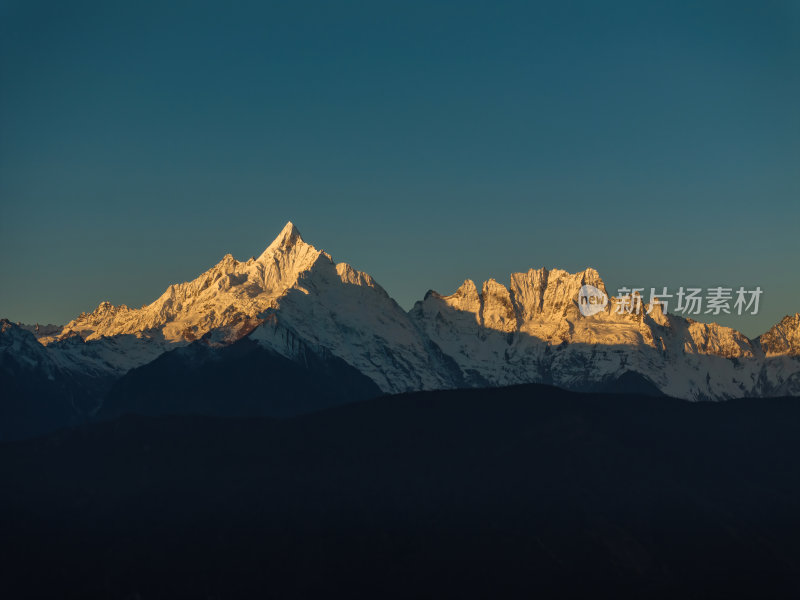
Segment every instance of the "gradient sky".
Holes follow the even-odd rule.
[[[534,267],[597,268],[609,286],[762,286],[761,315],[717,319],[753,336],[800,307],[800,3],[794,2],[388,2],[286,3],[0,2],[0,315],[21,322],[62,323],[104,300],[138,306],[156,299],[169,284],[193,278],[229,252],[241,260],[260,253],[290,219],[307,241],[371,274],[407,309],[430,288],[450,294],[464,278],[508,280],[509,273]]]

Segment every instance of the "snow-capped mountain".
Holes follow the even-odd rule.
[[[138,309],[102,302],[92,313],[83,313],[60,329],[53,326],[19,327],[4,320],[0,332],[0,362],[6,379],[23,373],[53,381],[95,381],[94,396],[80,405],[98,407],[114,381],[171,351],[199,344],[212,350],[181,354],[181,366],[193,355],[214,361],[215,349],[225,348],[246,339],[277,356],[307,365],[343,361],[387,393],[466,386],[542,382],[579,390],[610,389],[633,374],[653,391],[687,399],[711,399],[800,393],[800,316],[789,316],[755,341],[732,329],[664,314],[657,305],[647,314],[617,314],[611,301],[600,314],[584,317],[577,305],[578,289],[587,284],[606,291],[600,275],[592,268],[573,274],[557,269],[535,269],[511,275],[508,286],[491,279],[478,286],[468,279],[450,296],[431,291],[407,313],[372,278],[305,242],[290,222],[259,257],[240,262],[230,255],[192,281],[172,285],[155,301]]]
[[[192,281],[171,286],[154,302],[139,309],[102,303],[91,313],[82,315],[66,324],[58,340],[77,333],[90,344],[95,341],[116,339],[120,336],[133,336],[147,346],[156,343],[159,354],[170,347],[178,347],[202,338],[213,344],[227,344],[246,336],[291,358],[295,355],[291,340],[297,339],[321,351],[329,351],[343,359],[376,382],[383,391],[390,392],[447,387],[451,382],[450,375],[431,362],[426,340],[403,309],[367,274],[354,269],[346,263],[335,263],[330,255],[304,242],[293,224],[289,223],[259,257],[240,262],[228,254],[216,265]],[[108,360],[113,367],[130,368],[131,355],[127,353],[123,366]],[[153,359],[142,352],[140,364]]]
[[[767,332],[759,337],[757,341],[764,353],[769,357],[776,356],[796,356],[800,355],[800,314],[796,314],[787,316],[774,326]]]
[[[603,312],[587,317],[581,314],[576,300],[581,286],[592,285],[605,292],[605,285],[594,268],[573,274],[560,270],[532,269],[526,273],[511,274],[509,288],[491,279],[483,284],[481,290],[469,279],[453,294],[445,297],[431,290],[409,313],[431,340],[456,361],[471,383],[496,386],[535,381],[547,382],[570,389],[598,389],[632,371],[643,376],[664,394],[687,399],[717,399],[774,394],[800,394],[796,373],[800,372],[800,362],[797,358],[799,323],[788,317],[756,343],[731,328],[664,314],[658,304],[637,314],[615,312],[613,296]]]

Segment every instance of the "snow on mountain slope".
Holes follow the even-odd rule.
[[[20,367],[41,371],[49,376],[58,371],[68,372],[88,377],[111,377],[120,376],[132,368],[150,361],[164,352],[168,345],[156,335],[147,335],[140,333],[97,338],[87,341],[77,333],[69,330],[48,340],[45,346],[42,338],[37,339],[29,329],[13,324],[3,318],[0,322],[0,354],[14,359]]]
[[[314,346],[329,350],[352,365],[372,379],[384,392],[395,392],[448,387],[450,383],[446,371],[437,368],[436,357],[429,354],[425,340],[404,310],[368,275],[355,270],[347,264],[336,264],[327,254],[323,254],[298,280],[265,314],[275,316],[277,323]]]
[[[579,288],[588,284],[605,291],[605,285],[596,270],[589,269],[573,274],[557,269],[532,269],[525,273],[512,273],[509,288],[491,279],[484,284],[481,293],[472,281],[465,281],[453,295],[444,296],[431,291],[409,313],[430,339],[454,359],[470,381],[477,384],[500,385],[531,382],[546,382],[572,389],[596,389],[600,384],[617,379],[631,371],[642,374],[664,393],[686,399],[720,399],[793,390],[792,373],[800,371],[800,363],[766,363],[759,348],[737,331],[714,324],[706,324],[663,313],[660,305],[644,306],[641,314],[619,313],[614,309],[616,301],[613,297],[602,312],[588,317],[581,314],[577,302]],[[767,339],[785,339],[798,330],[785,320],[780,332]]]
[[[104,301],[91,313],[82,315],[65,325],[64,334],[71,330],[79,333],[87,340],[108,336],[158,330],[169,343],[190,342],[217,328],[241,325],[246,327],[249,319],[269,308],[277,306],[276,299],[297,283],[298,277],[322,257],[323,253],[302,241],[295,227],[289,222],[279,235],[259,257],[240,262],[228,254],[218,264],[191,281],[171,286],[154,302],[139,309],[132,309],[124,305],[116,306]]]
[[[66,338],[55,347],[44,347],[31,332],[2,318],[0,322],[0,417],[0,440],[20,438],[80,422],[99,407],[105,393],[123,371],[113,371],[102,359],[108,349],[103,341],[87,343],[75,334]]]
[[[784,355],[793,356],[800,356],[800,313],[787,316],[774,326],[767,332],[758,338],[758,342],[766,355],[771,357]]]
[[[40,369],[49,377],[57,366],[50,357],[51,353],[47,351],[31,332],[11,322],[7,319],[0,319],[0,362],[13,361],[21,368],[33,370]]]
[[[452,296],[443,296],[431,291],[410,313],[429,337],[457,362],[472,383],[487,385],[502,385],[538,381],[575,388],[586,387],[586,349],[602,340],[609,345],[609,351],[601,356],[592,351],[588,357],[602,376],[594,378],[599,382],[617,371],[623,372],[613,346],[627,344],[642,349],[646,344],[638,323],[631,316],[582,321],[575,300],[579,289],[584,283],[601,284],[593,270],[571,275],[564,271],[539,269],[512,275],[510,289],[493,280],[484,284],[479,295],[474,282],[466,281]]]
[[[614,310],[614,299],[598,314],[585,318],[577,307],[577,296],[582,285],[606,289],[598,272],[590,268],[574,274],[560,269],[535,269],[511,275],[508,287],[490,278],[479,287],[468,279],[449,297],[431,291],[407,313],[367,274],[333,260],[330,255],[305,242],[293,224],[289,222],[259,257],[240,262],[230,255],[191,281],[170,286],[157,300],[138,309],[102,302],[92,313],[83,313],[56,333],[51,327],[31,329],[45,346],[30,346],[35,335],[21,329],[5,335],[6,348],[48,368],[100,377],[117,377],[160,356],[163,352],[200,340],[212,346],[230,345],[245,336],[291,360],[303,361],[309,352],[339,357],[373,380],[385,392],[481,385],[545,382],[573,389],[595,389],[635,371],[666,394],[689,399],[720,399],[748,395],[800,393],[800,316],[788,317],[754,342],[733,329],[663,314],[658,304],[647,314],[620,314]]]
[[[56,325],[52,324],[42,325],[39,324],[29,325],[18,323],[17,325],[23,329],[32,333],[41,343],[46,344],[56,339],[63,330],[63,325]]]
[[[89,343],[102,340],[115,340],[122,336],[153,340],[159,353],[171,346],[179,346],[204,337],[217,344],[231,343],[246,335],[287,355],[291,353],[282,341],[294,336],[323,352],[328,351],[345,360],[376,382],[383,391],[390,392],[446,387],[451,383],[446,370],[437,368],[437,358],[429,353],[425,340],[403,309],[368,275],[344,263],[335,263],[330,255],[304,242],[293,223],[288,224],[259,257],[240,262],[228,254],[216,265],[192,281],[171,286],[154,302],[139,309],[102,303],[92,313],[83,314],[65,326],[59,339],[78,333]],[[130,350],[126,356],[125,367],[137,366],[136,359],[151,360],[156,357]],[[55,351],[62,341],[50,343]]]

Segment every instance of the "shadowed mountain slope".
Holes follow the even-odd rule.
[[[128,416],[29,441],[0,445],[0,471],[5,475],[0,514],[6,515],[0,549],[0,595],[21,589],[33,596],[128,598],[220,597],[435,597],[796,598],[800,590],[800,439],[800,406],[796,399],[735,400],[724,403],[692,403],[662,398],[571,393],[545,386],[527,386],[417,393],[354,403],[287,420]]]

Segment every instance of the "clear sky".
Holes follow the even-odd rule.
[[[156,298],[171,283],[193,278],[229,252],[241,260],[260,253],[289,219],[297,225],[306,240],[372,275],[407,309],[430,288],[450,294],[464,278],[508,280],[509,273],[534,267],[597,268],[609,286],[762,286],[761,315],[717,320],[757,336],[786,314],[800,311],[800,2],[433,2],[49,2],[0,0],[0,316],[25,322],[63,322],[105,300],[139,306]]]

